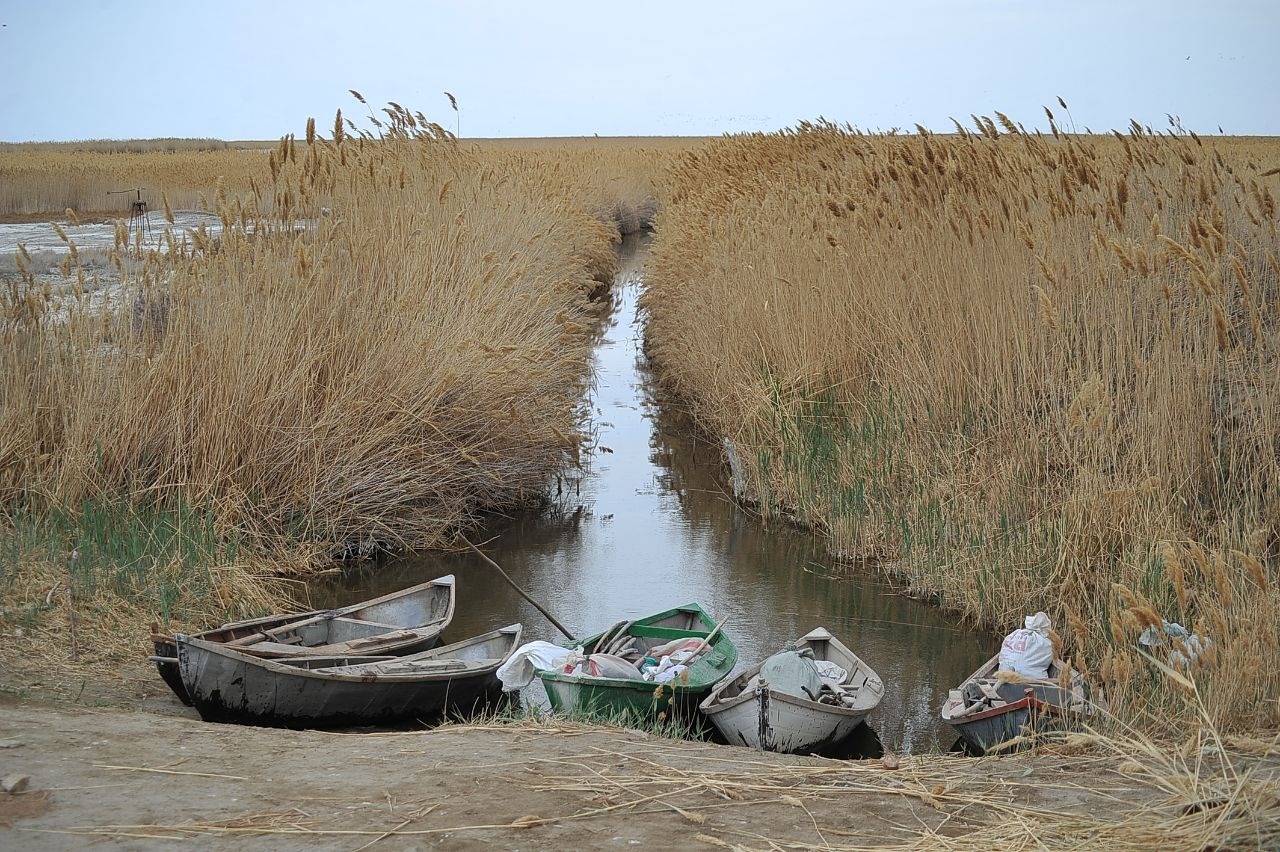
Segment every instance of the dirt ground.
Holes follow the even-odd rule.
[[[829,848],[954,842],[1036,814],[1078,815],[1082,826],[1156,804],[1151,789],[1120,773],[1106,756],[1074,757],[1067,766],[1053,754],[977,760],[942,756],[904,757],[896,770],[879,761],[839,761],[781,756],[704,743],[676,741],[637,731],[547,721],[392,732],[300,732],[204,723],[169,694],[152,670],[139,666],[123,679],[90,684],[33,684],[29,674],[0,670],[0,777],[28,775],[29,787],[17,795],[0,794],[0,849],[167,849],[176,840],[195,839],[201,848],[348,849],[502,848],[606,849],[661,845],[756,848]]]

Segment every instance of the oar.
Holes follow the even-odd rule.
[[[571,632],[560,623],[548,610],[535,600],[508,575],[499,565],[460,533],[459,537],[468,547],[474,551],[501,575],[504,580],[527,601],[546,617],[563,635],[572,641],[575,638]]]
[[[710,645],[711,641],[729,619],[728,615],[717,624],[714,627],[702,641],[688,658],[690,662],[706,648]]]

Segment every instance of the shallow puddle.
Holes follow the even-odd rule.
[[[559,493],[551,511],[505,521],[474,537],[506,571],[577,635],[589,635],[617,622],[697,601],[719,621],[740,650],[739,668],[745,668],[817,626],[826,626],[878,673],[885,685],[884,700],[868,721],[886,747],[915,752],[949,748],[956,735],[937,718],[945,694],[994,653],[999,639],[962,629],[929,606],[904,598],[877,576],[836,566],[816,537],[782,524],[766,527],[731,501],[718,447],[694,440],[664,415],[651,397],[635,305],[647,239],[633,236],[624,243],[613,311],[595,356],[597,381],[591,402],[597,441],[581,476],[552,485]],[[458,609],[445,640],[452,641],[520,620],[527,639],[562,640],[555,629],[474,554],[414,554],[345,576],[331,589],[312,588],[317,606],[347,603],[451,572],[457,575]]]

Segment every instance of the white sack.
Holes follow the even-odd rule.
[[[598,653],[579,659],[567,661],[566,665],[572,664],[571,674],[584,676],[617,679],[636,679],[641,674],[635,665],[622,658],[610,654]]]
[[[816,700],[822,688],[822,682],[816,663],[811,654],[789,650],[776,653],[765,660],[762,664],[759,676],[772,690],[806,700]]]
[[[1051,620],[1042,610],[1034,615],[1025,617],[1024,622],[1024,627],[1037,633],[1043,637],[1048,637],[1051,629]]]
[[[999,656],[999,669],[1004,670],[1011,670],[1026,678],[1044,679],[1048,677],[1048,668],[1053,659],[1053,647],[1048,635],[1051,628],[1051,622],[1045,613],[1039,612],[1032,616],[1027,616],[1024,622],[1025,627],[1012,632],[1004,638]]]

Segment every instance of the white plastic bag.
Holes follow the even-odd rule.
[[[1190,632],[1180,624],[1163,620],[1162,629],[1150,626],[1145,629],[1139,639],[1139,644],[1153,650],[1159,648],[1167,652],[1169,662],[1172,666],[1188,669],[1207,653],[1213,644],[1211,639],[1200,634]]]
[[[1051,621],[1045,613],[1038,612],[1033,616],[1027,616],[1024,622],[1025,626],[1008,634],[1003,641],[999,657],[999,669],[1004,670],[1011,670],[1024,677],[1038,679],[1048,678],[1048,668],[1053,659],[1053,647],[1048,635],[1051,629]]]
[[[694,648],[683,648],[663,657],[655,664],[644,665],[641,670],[643,680],[664,683],[669,681],[675,676],[670,673],[677,670],[676,675],[685,671],[689,668],[686,664],[692,653]]]
[[[653,682],[660,684],[669,683],[682,675],[687,670],[687,666],[681,664],[677,664],[660,671],[655,671],[652,678]]]
[[[815,660],[814,664],[820,677],[825,681],[830,681],[837,684],[846,682],[849,677],[848,672],[837,664],[828,660]]]

